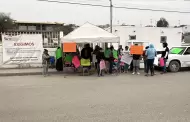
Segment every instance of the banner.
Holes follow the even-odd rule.
[[[2,35],[3,53],[3,64],[17,64],[34,63],[42,63],[43,43],[42,45],[43,40],[42,39],[42,35],[38,34],[34,35],[20,35],[16,36]]]
[[[130,54],[134,54],[141,55],[143,54],[143,46],[131,46],[130,50]]]
[[[63,43],[63,52],[76,52],[76,43]]]
[[[121,62],[123,62],[129,65],[131,64],[133,58],[128,54],[124,54],[121,58]]]

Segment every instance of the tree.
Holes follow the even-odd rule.
[[[14,23],[13,19],[10,17],[10,14],[2,13],[0,13],[0,32],[4,32],[7,31],[7,30],[12,28]]]
[[[73,31],[74,29],[78,27],[77,25],[73,24],[67,24],[69,25],[64,25],[62,29],[61,29],[64,33],[64,35],[66,35]]]
[[[157,23],[157,27],[169,27],[169,25],[168,21],[164,18],[160,18],[159,22],[158,20]]]

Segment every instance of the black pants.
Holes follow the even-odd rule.
[[[147,60],[144,60],[144,71],[146,74],[147,70]]]
[[[148,75],[150,69],[152,76],[154,73],[154,64],[153,66],[154,62],[154,59],[147,59],[147,73]]]
[[[132,73],[133,70],[133,59],[130,65],[130,70]]]
[[[97,62],[97,70],[98,76],[102,76],[102,71],[100,69],[100,62]]]
[[[109,73],[112,74],[113,66],[113,61],[111,59],[109,62],[110,65],[109,69]]]
[[[99,63],[95,62],[95,69],[98,69],[98,64]]]
[[[59,71],[63,71],[63,64],[62,57],[58,59],[57,58],[56,65],[56,70]]]

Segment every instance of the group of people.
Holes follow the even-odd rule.
[[[151,76],[154,76],[154,61],[156,56],[157,58],[157,52],[153,44],[151,44],[145,48],[143,55],[136,54],[130,55],[130,49],[127,45],[124,50],[122,47],[122,45],[120,45],[118,50],[115,50],[113,46],[110,46],[110,48],[106,47],[104,51],[101,47],[100,47],[97,45],[94,50],[90,46],[90,44],[86,44],[80,53],[78,49],[75,55],[81,58],[82,59],[89,59],[91,63],[94,57],[95,59],[95,67],[97,71],[99,77],[103,75],[101,70],[100,67],[100,62],[103,61],[104,61],[106,66],[105,70],[105,74],[106,73],[112,74],[114,69],[115,62],[117,62],[120,66],[120,67],[121,71],[127,73],[129,69],[130,70],[131,70],[133,75],[137,74],[138,75],[140,74],[139,70],[140,66],[140,61],[143,56],[144,64],[145,77],[146,76],[148,76],[150,70]],[[46,76],[48,75],[48,71],[50,59],[51,58],[49,54],[47,49],[44,49],[44,51],[42,57],[43,75]],[[58,47],[56,51],[56,70],[59,71],[63,71],[63,64],[62,51],[60,47]],[[162,56],[161,56],[164,60],[164,64],[162,74],[165,73],[166,73],[166,63],[168,58],[169,52],[168,44],[167,43],[163,43],[163,47],[164,49],[162,52]],[[132,57],[132,61],[130,65],[125,63],[124,63],[121,65],[120,65],[121,61],[120,61],[122,56],[126,54],[129,55]],[[89,70],[91,67],[90,65]],[[136,46],[138,46],[137,43]]]
[[[157,53],[156,49],[155,49],[153,44],[150,44],[150,45],[146,47],[143,55],[144,59],[143,57],[144,61],[144,64],[145,74],[146,72],[145,76],[148,76],[150,70],[151,73],[151,76],[154,76],[155,75],[154,70],[154,65],[155,57],[157,57]],[[162,70],[161,74],[167,73],[166,72],[166,63],[168,58],[169,52],[168,44],[167,43],[163,43],[163,50],[161,56],[162,59],[163,57],[164,61],[164,67],[163,65]]]

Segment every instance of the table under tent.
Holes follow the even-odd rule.
[[[78,45],[79,49],[82,49],[84,45],[84,44],[88,43],[92,45],[91,46],[93,45],[93,48],[96,45],[98,45],[104,49],[105,43],[118,43],[119,45],[120,39],[118,36],[114,35],[111,33],[101,28],[89,23],[85,23],[85,24],[76,29],[67,35],[62,38],[61,39],[62,44],[64,45],[64,43],[76,43],[77,47]],[[84,73],[84,68],[92,64],[91,63],[89,60],[79,59],[80,61],[80,65],[83,69],[83,75]],[[71,57],[73,56],[66,55],[65,58],[66,60],[71,62],[72,63],[76,62],[72,60],[76,60],[76,57]],[[77,62],[77,66],[78,68],[78,64]],[[78,62],[78,61],[79,60],[75,61]],[[75,63],[74,65],[76,65]],[[70,60],[67,60],[68,59]]]

